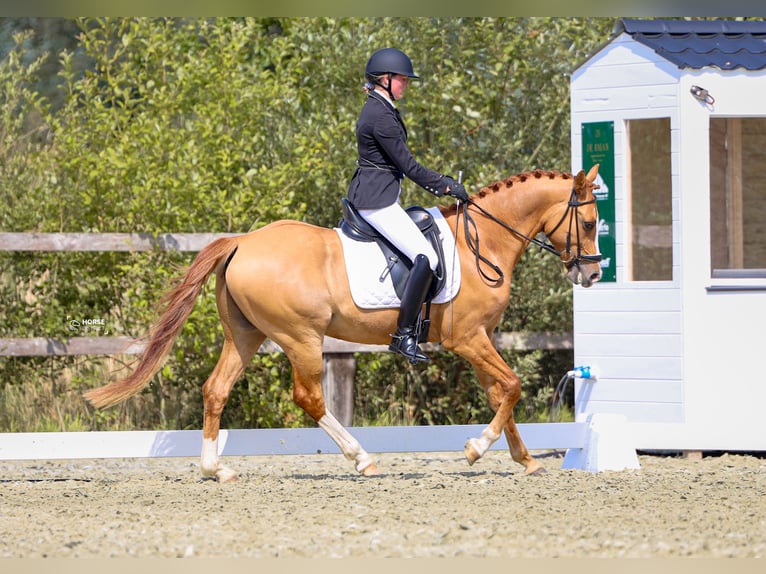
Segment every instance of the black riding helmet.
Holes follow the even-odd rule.
[[[394,74],[406,76],[413,79],[420,79],[414,72],[411,60],[406,54],[395,48],[385,48],[375,52],[368,60],[365,71],[365,75],[368,81],[386,88],[392,100],[395,100],[390,88],[391,78]],[[379,78],[384,75],[388,75],[389,82],[387,86],[383,86]]]

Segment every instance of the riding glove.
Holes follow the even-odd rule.
[[[468,200],[469,198],[468,194],[463,184],[458,182],[449,176],[444,176],[444,178],[447,183],[448,188],[447,195],[454,197],[459,200],[464,202]]]

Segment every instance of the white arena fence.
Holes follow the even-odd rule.
[[[0,460],[189,457],[199,456],[202,443],[202,431],[129,431],[6,433],[0,434]],[[280,428],[276,429],[259,429],[221,430],[219,438],[219,455],[226,456],[293,455],[339,454],[340,450],[321,428]],[[467,439],[479,436],[485,425],[350,427],[350,431],[370,453],[461,451]],[[518,424],[522,436],[530,449],[580,448],[584,446],[586,425],[581,423]],[[493,445],[492,449],[508,449],[504,437]]]

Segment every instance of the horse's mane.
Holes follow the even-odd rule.
[[[497,181],[482,188],[477,194],[481,198],[491,192],[496,192],[503,188],[509,188],[516,184],[525,182],[530,179],[540,179],[544,178],[551,179],[555,179],[559,178],[563,180],[572,179],[573,174],[551,170],[547,171],[538,169],[531,171],[523,172],[509,177],[504,180]]]
[[[522,184],[530,180],[537,180],[545,178],[552,180],[554,179],[569,180],[575,178],[571,173],[548,170],[535,169],[531,171],[523,172],[495,182],[481,188],[475,195],[475,197],[482,198],[494,192],[510,188],[516,184]],[[439,208],[444,215],[457,211],[457,204],[453,204],[440,206]]]

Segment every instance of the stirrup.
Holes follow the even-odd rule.
[[[391,342],[389,346],[389,350],[402,355],[408,359],[411,364],[419,362],[426,362],[431,361],[429,357],[423,353],[417,343],[417,335],[413,332],[404,334],[393,334]],[[411,344],[407,345],[408,339]]]

